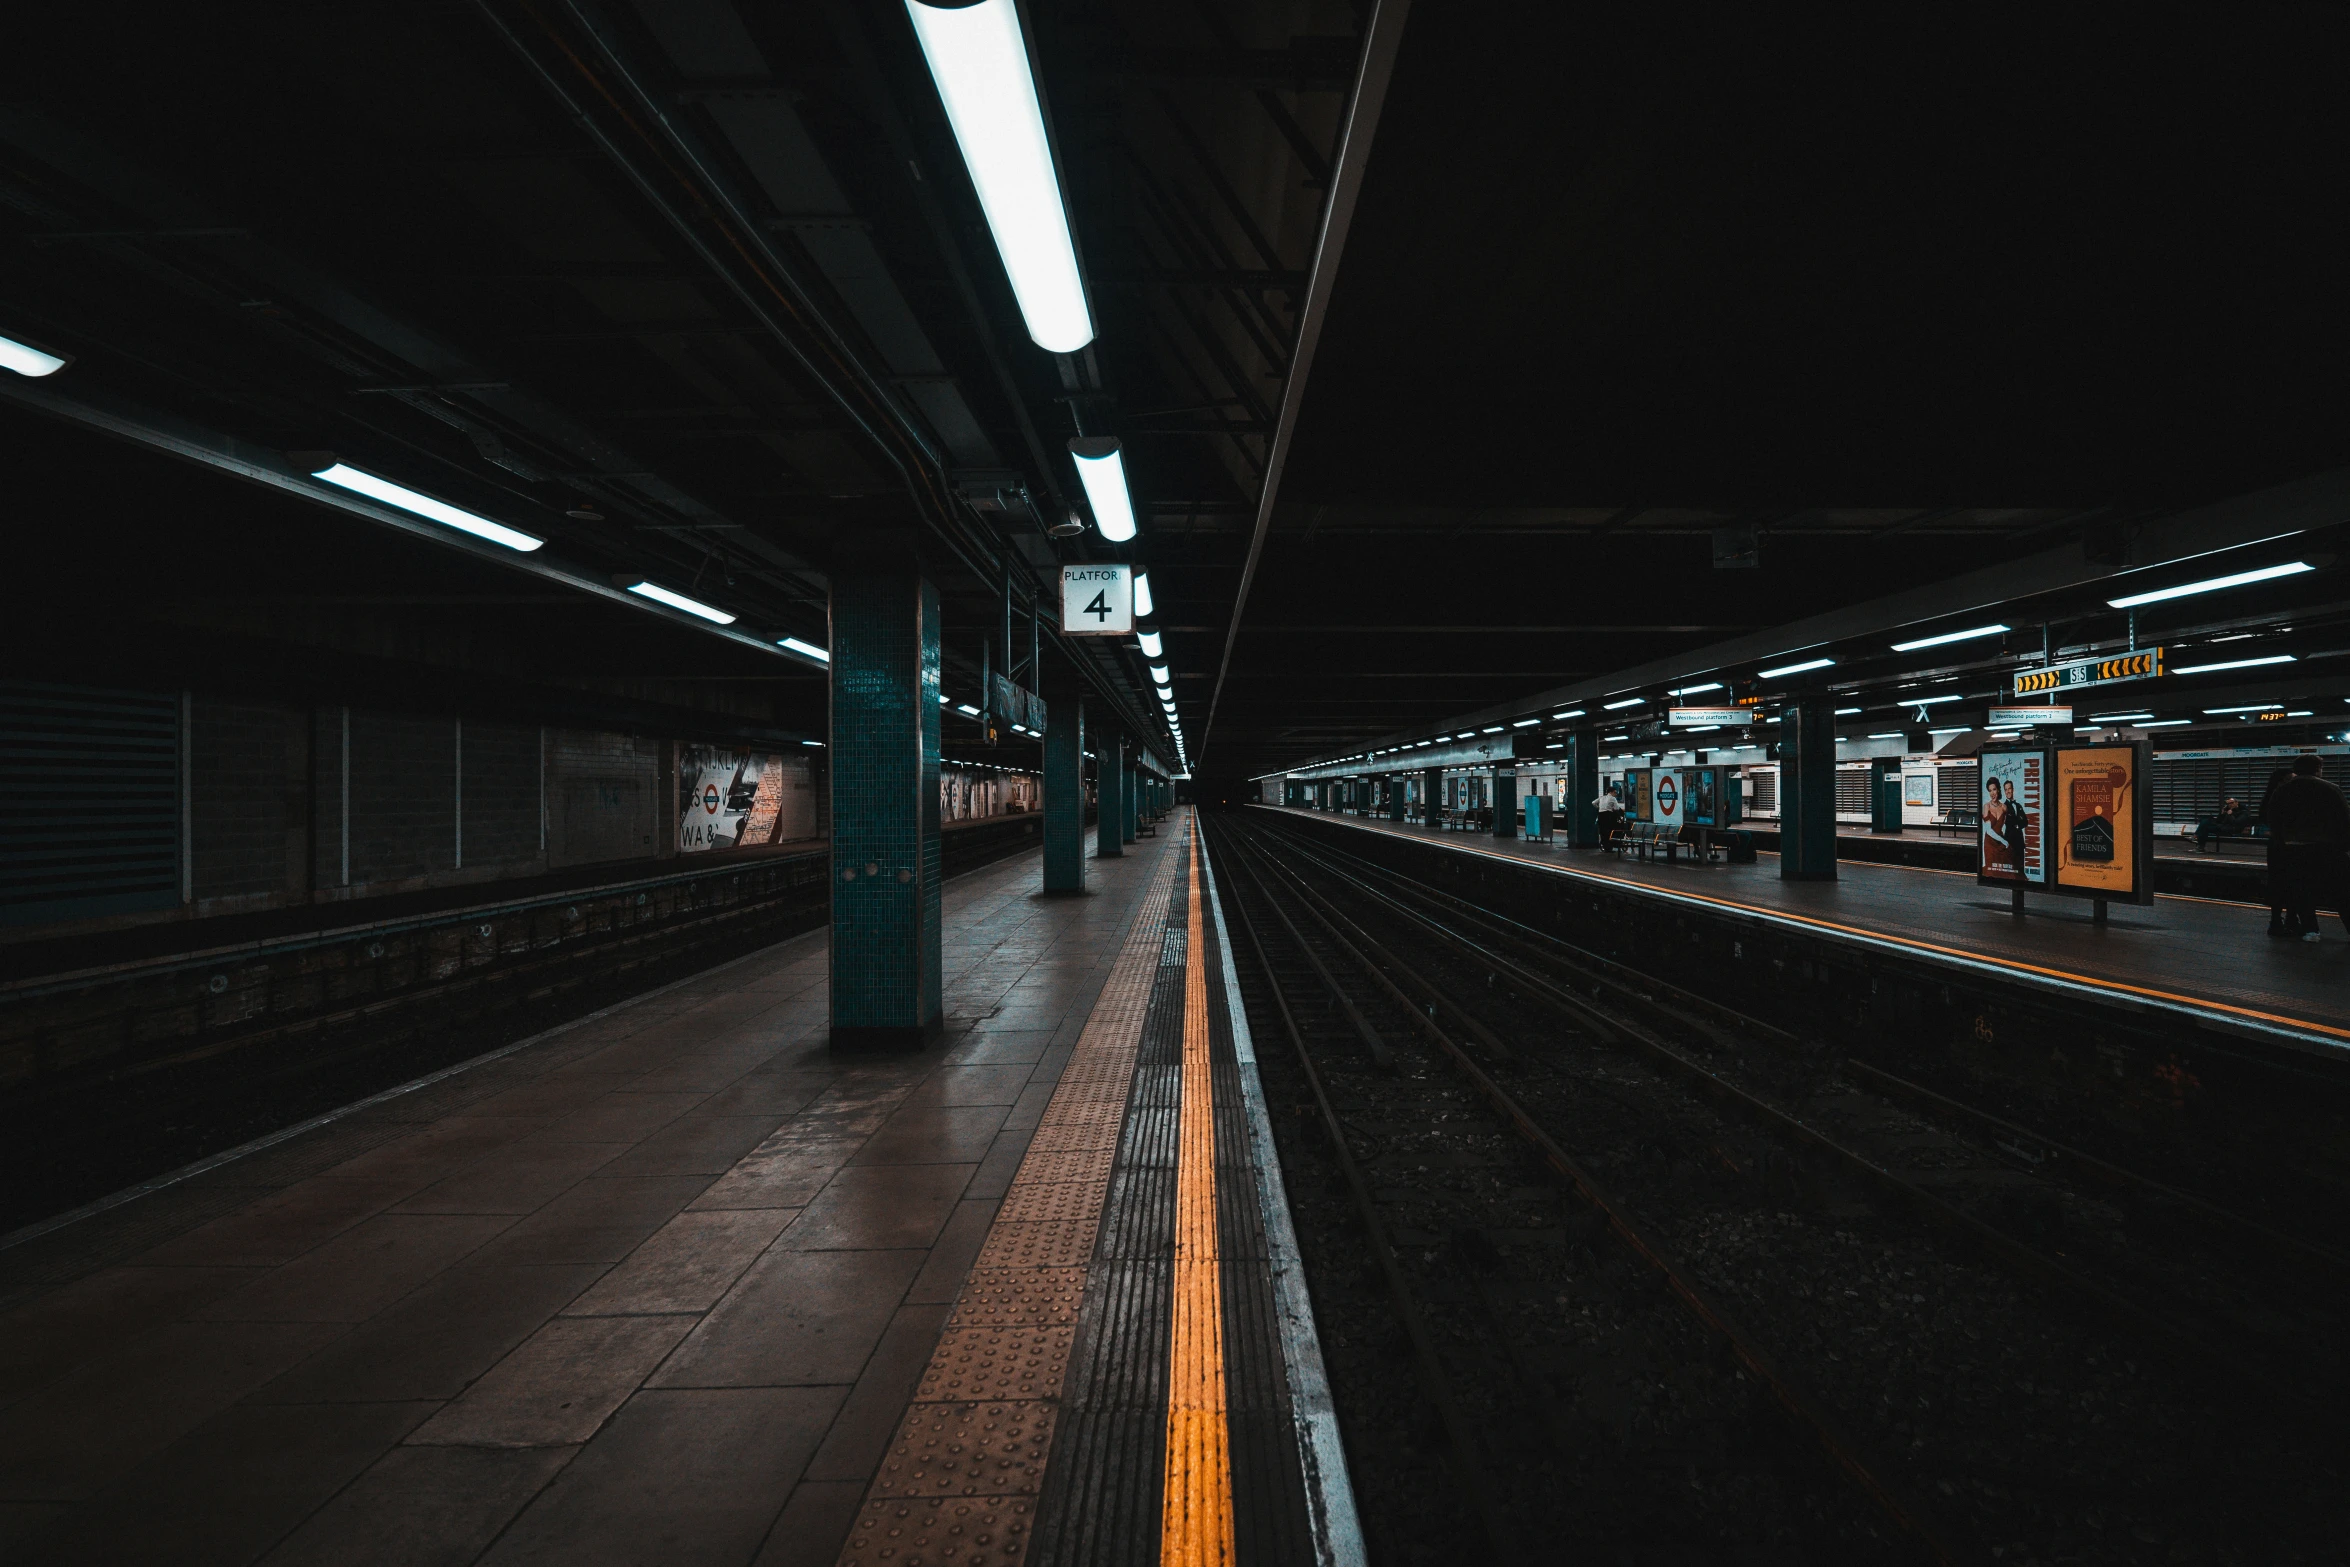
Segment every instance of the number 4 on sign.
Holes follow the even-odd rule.
[[[1085,605],[1081,613],[1094,615],[1098,622],[1105,621],[1114,612],[1106,598],[1106,590],[1098,591],[1089,603]]]

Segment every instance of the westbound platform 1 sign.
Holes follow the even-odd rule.
[[[1134,631],[1132,567],[1121,564],[1064,565],[1062,569],[1062,630],[1065,635],[1124,636]]]
[[[2015,725],[2067,725],[2073,721],[2073,709],[2068,706],[1994,706],[1989,709],[1987,724],[1993,728]]]
[[[1720,727],[1751,724],[1757,716],[1750,707],[1694,707],[1674,706],[1669,709],[1668,722],[1673,727],[1704,726]]]
[[[2019,698],[2161,677],[2164,671],[2164,648],[2154,646],[2116,657],[2083,660],[2017,673],[2013,678],[2013,697]]]

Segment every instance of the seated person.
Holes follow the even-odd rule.
[[[2253,828],[2255,822],[2238,798],[2228,797],[2217,816],[2203,819],[2198,824],[2194,835],[2198,848],[2208,851],[2217,836],[2242,836]]]

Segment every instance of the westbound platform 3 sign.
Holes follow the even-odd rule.
[[[2073,722],[2073,709],[2068,706],[1994,706],[1989,709],[1987,723],[1994,728],[2012,725],[2065,725]]]
[[[1062,632],[1067,635],[1123,636],[1133,632],[1132,567],[1121,564],[1064,565],[1062,569]]]
[[[1674,706],[1669,709],[1669,724],[1676,727],[1689,726],[1720,726],[1743,725],[1753,722],[1756,716],[1752,710],[1744,707],[1692,707]]]
[[[2153,647],[2110,658],[2082,660],[2037,670],[2018,672],[2013,679],[2013,696],[2018,698],[2155,678],[2163,675],[2163,648]]]

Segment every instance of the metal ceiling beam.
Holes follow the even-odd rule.
[[[1197,759],[1203,762],[1211,744],[1218,707],[1274,509],[1316,349],[1359,196],[1373,140],[1408,15],[1410,0],[1374,0],[1341,135],[1333,180],[1325,202],[1304,308],[1301,312],[1278,419],[1260,488],[1256,523],[1245,560],[1207,718],[1199,733]]]

